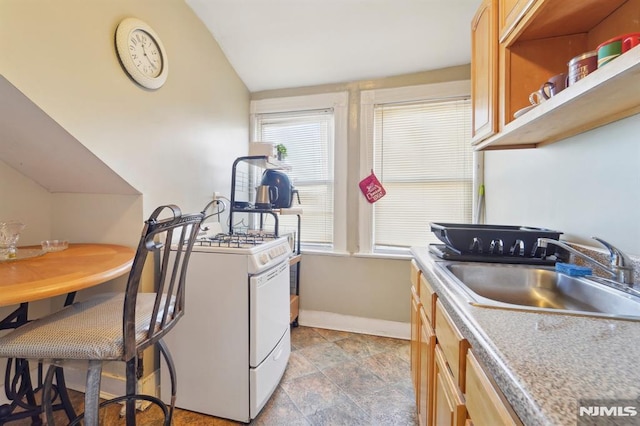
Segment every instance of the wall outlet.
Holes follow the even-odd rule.
[[[213,199],[216,200],[220,199],[222,195],[221,194],[221,193],[216,191],[213,195]]]

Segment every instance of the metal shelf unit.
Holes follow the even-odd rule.
[[[279,237],[279,216],[288,209],[261,209],[245,206],[237,207],[236,192],[238,181],[238,164],[245,163],[265,169],[282,170],[290,170],[289,166],[272,157],[264,156],[244,156],[236,159],[233,164],[232,169],[230,209],[229,210],[229,233],[234,234],[234,213],[260,214],[260,228],[262,231],[263,223],[263,214],[270,214],[274,219],[274,234]],[[291,323],[294,327],[298,325],[298,311],[300,272],[301,254],[301,213],[294,213],[297,217],[297,233],[295,241],[294,253],[290,260],[290,266],[295,267],[295,281],[290,299],[292,310]],[[293,311],[295,305],[295,316]]]

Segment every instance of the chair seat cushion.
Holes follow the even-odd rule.
[[[122,360],[124,352],[123,331],[123,315],[124,293],[109,293],[95,296],[86,301],[73,304],[47,316],[30,322],[0,338],[0,357],[50,360],[63,359],[92,360]],[[136,342],[142,342],[146,337],[155,298],[155,293],[139,293],[136,305]]]

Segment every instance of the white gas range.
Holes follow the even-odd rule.
[[[185,315],[164,339],[171,349],[179,380],[176,407],[247,423],[256,417],[277,386],[287,365],[290,353],[289,300],[290,277],[289,272],[289,259],[292,253],[289,239],[284,237],[249,235],[226,235],[218,234],[215,239],[205,238],[197,242],[191,255],[187,279]],[[163,380],[163,395],[169,395],[167,380]]]

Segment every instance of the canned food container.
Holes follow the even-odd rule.
[[[640,44],[640,33],[628,33],[630,34],[625,34],[615,37],[600,44],[597,48],[598,68],[602,67],[610,62],[622,54],[639,44]]]
[[[598,65],[598,55],[597,51],[590,51],[575,57],[570,60],[568,64],[568,85],[576,84],[575,83],[597,69]]]

